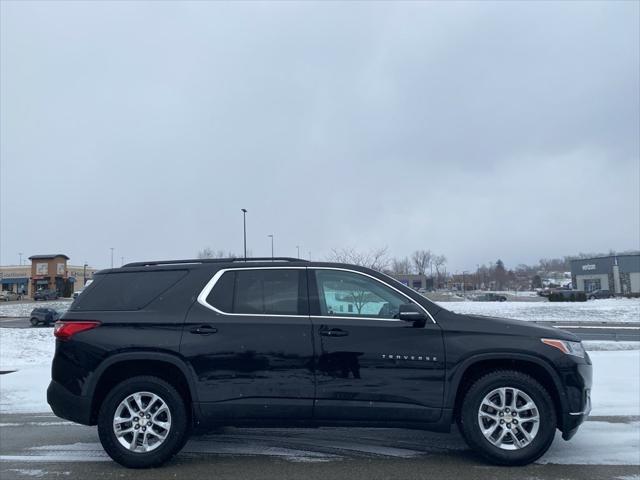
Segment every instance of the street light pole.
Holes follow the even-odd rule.
[[[247,258],[246,235],[246,217],[247,209],[242,208],[241,210],[243,213],[243,236],[244,242],[243,240],[244,250],[244,258],[245,262]]]
[[[271,234],[267,236],[270,237],[271,241],[271,255],[272,261],[274,258],[274,236],[275,235]]]
[[[111,267],[112,269],[114,265],[113,262],[114,248],[112,247],[110,247],[111,253]]]
[[[85,260],[83,267],[83,286],[86,285],[86,270],[88,265],[86,261]]]
[[[22,266],[22,257],[23,253],[19,253],[20,261],[19,260],[19,265]]]

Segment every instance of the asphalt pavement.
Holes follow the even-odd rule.
[[[554,479],[578,480],[607,479],[636,480],[640,475],[640,465],[533,464],[525,467],[498,467],[487,464],[470,450],[457,433],[445,434],[397,429],[337,428],[299,429],[253,429],[225,428],[204,436],[194,437],[174,459],[161,468],[150,470],[127,470],[110,460],[100,446],[95,427],[79,426],[46,414],[0,414],[0,478],[4,480],[36,478],[103,479],[246,479],[339,479],[362,480],[387,479],[445,479],[468,480],[497,479]],[[555,441],[570,446],[558,437]]]

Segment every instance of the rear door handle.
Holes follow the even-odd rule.
[[[349,332],[348,331],[337,328],[334,328],[330,329],[322,329],[318,332],[321,336],[334,337],[341,337],[348,336]]]
[[[208,335],[212,334],[217,333],[218,329],[209,325],[201,325],[199,326],[194,328],[190,330],[190,333],[200,335]]]

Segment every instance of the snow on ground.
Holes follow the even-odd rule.
[[[614,423],[595,421],[586,421],[580,428],[575,436],[568,442],[562,441],[558,432],[555,440],[548,452],[535,463],[541,464],[588,465],[640,465],[640,423],[636,422],[624,423]]]
[[[619,415],[640,416],[640,350],[633,351],[603,351],[589,352],[593,365],[592,416],[614,416]],[[640,432],[636,433],[640,438]]]
[[[72,302],[72,299],[60,299],[62,300],[19,303],[4,302],[0,306],[0,317],[28,317],[34,308],[41,308],[45,307],[63,311],[68,309]]]
[[[602,322],[640,322],[640,298],[622,299],[606,299],[583,302],[478,302],[469,301],[449,302],[442,302],[438,304],[446,309],[457,313],[485,315],[533,321],[545,320],[550,321],[579,321]]]

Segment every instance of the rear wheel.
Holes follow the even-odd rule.
[[[30,319],[31,326],[32,325],[34,327],[38,326],[39,322],[40,321],[36,318],[34,317]]]
[[[98,432],[103,447],[112,459],[125,467],[134,468],[146,468],[158,466],[165,462],[181,449],[188,437],[188,416],[183,398],[173,386],[160,378],[148,376],[141,376],[126,380],[116,386],[105,398],[98,415]]]
[[[468,444],[493,463],[504,465],[523,465],[535,461],[547,451],[554,439],[556,426],[556,412],[551,398],[542,385],[530,376],[517,371],[496,371],[479,378],[467,392],[462,405],[459,425]]]

